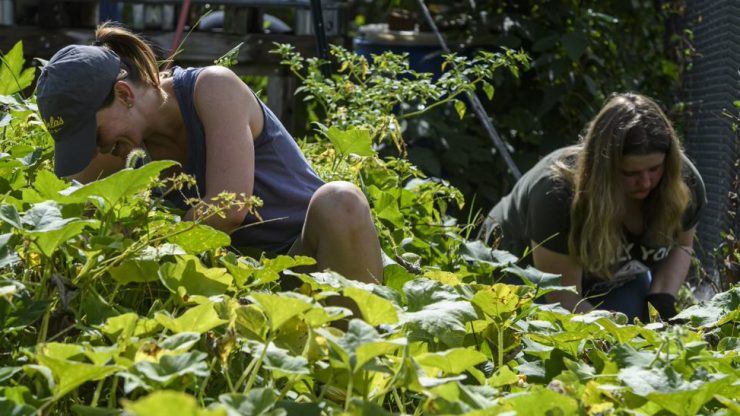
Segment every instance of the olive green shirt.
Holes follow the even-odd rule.
[[[519,256],[534,241],[548,249],[561,254],[569,254],[568,245],[568,236],[570,228],[570,209],[573,196],[572,184],[554,174],[553,167],[554,162],[562,158],[565,163],[572,166],[575,162],[574,152],[567,152],[575,146],[556,150],[542,159],[517,182],[510,194],[504,197],[489,213],[480,236],[490,242],[492,229],[498,224],[501,228],[502,238],[499,247]],[[645,235],[635,235],[623,229],[623,253],[614,266],[614,270],[621,270],[635,259],[651,269],[667,256],[671,247],[658,245],[649,241]],[[696,224],[706,201],[704,184],[695,166],[684,156],[683,175],[691,194],[691,201],[683,217],[683,229],[688,230]],[[531,264],[531,255],[522,261],[526,264]]]

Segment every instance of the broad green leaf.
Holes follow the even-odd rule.
[[[37,414],[37,409],[26,404],[22,404],[0,397],[0,415],[7,416],[33,416]]]
[[[104,212],[106,212],[113,208],[123,198],[131,196],[139,192],[146,190],[151,182],[158,177],[163,170],[176,165],[176,162],[168,161],[155,161],[149,163],[138,169],[123,169],[107,177],[78,188],[70,189],[63,191],[63,194],[69,195],[73,199],[80,202],[85,202],[88,198],[93,196],[103,198],[106,203],[98,207]]]
[[[487,315],[496,318],[507,319],[508,316],[517,309],[521,299],[518,294],[519,290],[518,286],[503,284],[494,284],[489,288],[478,291],[473,297],[471,302]]]
[[[443,284],[451,286],[455,286],[459,285],[463,283],[459,276],[452,272],[445,271],[439,270],[427,270],[423,275],[423,277],[433,280],[438,281]]]
[[[573,293],[577,293],[575,286],[561,286],[561,277],[560,275],[543,272],[531,266],[527,266],[525,270],[516,265],[511,265],[504,270],[521,278],[527,283],[534,285],[539,289],[538,294],[544,294],[551,291],[568,291]]]
[[[358,306],[362,315],[363,319],[371,325],[376,326],[382,324],[393,324],[398,322],[398,316],[395,307],[391,302],[371,293],[367,291],[356,288],[345,288],[343,292],[345,296],[353,299]]]
[[[189,416],[227,416],[226,410],[222,408],[208,410],[199,407],[194,397],[182,392],[164,390],[160,390],[152,393],[145,397],[135,402],[127,400],[123,400],[123,406],[125,410],[133,415],[140,416],[166,415]]]
[[[209,301],[189,309],[179,317],[175,319],[165,312],[157,312],[153,318],[163,326],[175,333],[190,332],[195,332],[201,334],[207,331],[227,323],[229,321],[219,318],[218,314],[214,308],[214,303]]]
[[[686,382],[672,367],[662,368],[655,366],[650,368],[632,367],[628,367],[620,370],[617,376],[624,384],[631,388],[634,393],[640,396],[645,397],[654,392],[673,392],[680,391],[695,390],[705,383],[703,380],[696,380],[692,382]]]
[[[312,308],[312,304],[302,299],[291,297],[285,294],[252,293],[251,295],[262,308],[269,321],[271,330],[275,330],[279,328],[290,319],[301,314],[306,311]]]
[[[86,406],[78,405],[73,405],[72,410],[76,416],[113,416],[122,415],[123,411],[120,409],[115,409],[95,407]]]
[[[23,328],[32,324],[42,317],[49,307],[50,301],[43,300],[33,300],[27,297],[23,297],[19,302],[12,304],[4,300],[0,299],[0,333],[17,330]]]
[[[199,295],[207,297],[221,295],[225,294],[231,286],[233,279],[224,268],[208,268],[203,266],[197,257],[190,255],[177,257],[175,263],[165,263],[160,266],[158,274],[163,284],[173,293],[177,293],[178,287],[183,287],[188,295]]]
[[[81,234],[84,228],[96,222],[94,221],[75,221],[67,224],[59,229],[47,231],[33,231],[28,234],[35,236],[34,242],[42,254],[47,257],[51,257],[62,244]]]
[[[238,308],[236,312],[235,328],[240,335],[248,338],[252,338],[255,336],[261,339],[265,339],[266,332],[269,330],[267,319],[260,309],[255,305],[246,305]]]
[[[281,372],[287,374],[309,374],[308,361],[305,357],[292,355],[288,350],[276,346],[271,342],[266,347],[263,343],[255,341],[248,341],[247,347],[252,356],[259,357],[264,353],[263,367],[267,369]]]
[[[518,258],[512,254],[506,251],[493,249],[480,240],[479,240],[465,242],[461,247],[460,253],[464,259],[474,261],[480,261],[492,264],[497,267],[508,265],[517,262]]]
[[[496,370],[496,371],[491,377],[488,381],[488,384],[493,387],[498,387],[515,384],[519,381],[519,376],[510,369],[508,365],[504,365]]]
[[[0,95],[10,95],[19,92],[28,87],[32,84],[35,78],[35,67],[23,69],[25,62],[23,55],[23,48],[22,41],[18,41],[14,45],[12,49],[0,57],[2,61],[0,68]]]
[[[409,341],[423,340],[429,342],[442,342],[448,347],[461,346],[466,333],[466,323],[478,318],[477,314],[469,302],[465,301],[442,301],[425,306],[422,310],[405,314],[400,318],[409,331],[408,335]]]
[[[202,378],[209,376],[209,368],[206,362],[207,354],[200,351],[194,351],[176,355],[161,355],[159,362],[143,361],[136,363],[135,367],[138,372],[146,378],[157,382],[165,388],[178,378],[188,375]]]
[[[563,415],[572,415],[579,414],[579,406],[576,400],[563,394],[561,394],[542,386],[534,386],[529,392],[518,395],[513,395],[504,399],[504,403],[511,405],[516,412],[516,416],[534,416],[554,414]]]
[[[335,127],[331,127],[325,132],[338,154],[343,155],[355,154],[359,156],[369,157],[375,154],[372,148],[372,142],[369,130],[358,128],[352,128],[348,130],[341,130]]]
[[[266,387],[264,388],[255,388],[250,390],[244,394],[223,394],[218,397],[219,402],[225,407],[230,416],[252,415],[257,416],[262,415],[273,409],[278,395],[274,389]]]
[[[105,378],[122,370],[124,367],[96,365],[54,358],[44,355],[43,352],[37,356],[38,363],[49,368],[53,373],[56,384],[53,393],[55,398],[60,398],[71,392],[84,383],[90,381],[96,381]]]
[[[308,266],[316,264],[315,259],[305,256],[299,256],[293,257],[284,255],[280,255],[274,258],[263,258],[261,261],[262,265],[254,271],[254,284],[265,284],[276,281],[280,278],[280,273],[291,268],[303,266]]]
[[[121,285],[125,285],[132,282],[141,283],[155,281],[159,279],[159,263],[155,261],[132,259],[127,259],[118,266],[110,268],[109,271],[111,278]]]
[[[33,186],[33,188],[36,192],[36,197],[39,200],[28,199],[24,196],[24,200],[31,203],[41,202],[47,200],[52,200],[63,204],[67,198],[59,193],[61,191],[69,187],[69,183],[66,181],[59,178],[52,172],[48,170],[40,170],[36,175]]]
[[[367,188],[373,207],[373,212],[374,216],[387,222],[397,228],[403,228],[405,221],[405,219],[399,208],[398,198],[389,191],[381,190],[373,185]]]
[[[2,204],[0,207],[0,220],[1,220],[19,230],[23,230],[23,227],[19,213],[14,205],[6,204]]]
[[[681,416],[693,416],[701,413],[700,411],[705,404],[714,398],[714,394],[726,394],[737,398],[740,393],[740,387],[736,386],[730,387],[733,381],[728,376],[721,379],[705,383],[697,387],[694,382],[686,386],[685,390],[670,392],[652,392],[647,395],[648,399],[658,404],[673,414]]]
[[[423,278],[417,278],[406,283],[402,289],[406,297],[409,311],[416,311],[420,310],[426,306],[442,301],[456,301],[461,299],[461,296],[451,287],[436,281]]]
[[[570,32],[562,36],[561,41],[565,50],[566,54],[573,60],[578,60],[585,51],[588,46],[588,39],[583,33],[577,32]]]
[[[446,374],[459,374],[487,360],[487,356],[475,350],[464,348],[454,348],[436,353],[425,353],[415,357],[416,361],[423,366],[435,367],[441,370]]]
[[[159,346],[164,349],[172,351],[186,351],[193,347],[200,339],[200,334],[192,332],[182,332],[184,333],[175,334],[168,337],[163,341],[159,343]]]
[[[619,345],[615,345],[610,351],[610,355],[613,356],[614,362],[618,364],[620,368],[634,367],[639,368],[648,368],[656,359],[656,353],[650,352],[636,351],[630,344],[623,344]]]
[[[718,324],[723,321],[726,317],[736,312],[740,307],[740,286],[736,286],[727,291],[718,294],[713,297],[707,302],[703,302],[697,305],[692,306],[682,311],[672,319],[676,320],[689,320],[692,326],[699,327],[710,327]]]
[[[0,268],[11,266],[15,265],[21,261],[19,255],[14,249],[14,245],[11,241],[13,240],[14,234],[10,233],[5,234],[0,234]]]
[[[196,224],[188,222],[182,222],[174,225],[170,232],[183,231],[173,236],[168,238],[169,242],[177,245],[189,253],[194,254],[198,254],[219,248],[228,246],[232,243],[229,235],[204,224]]]

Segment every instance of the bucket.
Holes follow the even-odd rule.
[[[363,25],[359,29],[359,35],[353,39],[354,51],[370,60],[372,54],[378,55],[388,51],[398,54],[407,53],[410,67],[413,71],[433,73],[437,78],[441,73],[441,66],[443,61],[441,48],[435,35],[431,32],[409,31],[389,31],[387,23]]]

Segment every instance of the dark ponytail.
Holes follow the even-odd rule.
[[[160,89],[160,80],[156,57],[152,48],[147,42],[129,30],[115,23],[109,21],[103,23],[96,28],[95,35],[96,39],[95,44],[110,49],[121,57],[122,67],[127,73],[125,77],[136,83],[143,83],[157,89]]]

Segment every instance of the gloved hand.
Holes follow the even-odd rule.
[[[658,312],[662,320],[665,321],[675,316],[677,313],[675,306],[676,300],[675,296],[667,293],[651,293],[646,296],[645,301],[653,305],[653,306]]]

